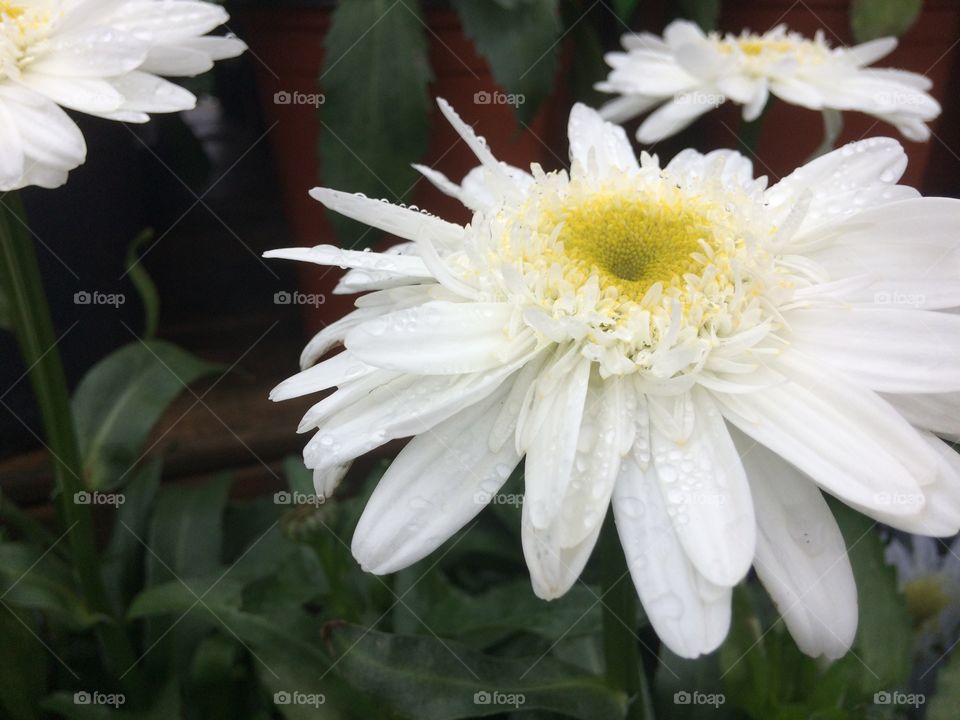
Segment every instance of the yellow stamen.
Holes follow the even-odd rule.
[[[650,202],[624,199],[613,195],[601,195],[592,197],[564,211],[561,219],[564,225],[559,237],[568,258],[594,268],[603,288],[616,287],[620,294],[641,298],[657,281],[666,286],[687,273],[696,272],[699,266],[692,256],[702,251],[701,240],[710,240],[709,223],[700,213],[665,202]]]

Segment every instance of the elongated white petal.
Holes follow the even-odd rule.
[[[702,575],[717,585],[732,586],[746,574],[753,560],[755,537],[755,524],[749,486],[740,460],[720,412],[706,393],[698,391],[692,394],[694,422],[689,440],[677,443],[661,430],[655,418],[651,424],[653,466],[665,504],[680,542],[693,564]]]
[[[459,226],[428,214],[357,194],[338,191],[328,188],[318,187],[310,190],[310,196],[328,208],[345,216],[410,241],[415,241],[422,233],[441,245],[458,242],[462,237],[463,229]]]
[[[579,359],[559,381],[555,390],[544,390],[542,381],[533,387],[536,394],[532,411],[537,419],[536,435],[526,451],[524,517],[533,527],[543,531],[555,522],[570,481],[589,383],[591,364],[587,359]],[[560,530],[550,535],[556,542],[560,541]]]
[[[279,249],[268,251],[262,255],[266,258],[280,258],[333,266],[358,268],[396,275],[427,279],[432,277],[421,259],[416,256],[345,250],[329,245],[319,245],[311,248],[299,247]]]
[[[347,350],[324,362],[309,368],[287,379],[274,388],[270,395],[271,400],[280,401],[328,389],[348,381],[358,379],[373,372],[377,369],[368,365]]]
[[[434,301],[413,308],[400,310],[365,321],[349,331],[345,339],[345,346],[363,360],[379,367],[416,374],[456,374],[491,369],[511,360],[516,353],[533,347],[528,335],[511,338],[504,332],[514,309],[507,303],[458,303]]]
[[[630,572],[646,614],[661,640],[677,655],[692,659],[717,649],[729,629],[731,589],[713,585],[696,570],[680,543],[664,502],[655,469],[642,470],[633,458],[625,458],[621,464],[613,498],[613,506],[618,532]]]
[[[854,639],[858,618],[857,591],[844,539],[821,493],[813,483],[795,468],[762,446],[757,446],[744,436],[736,434],[753,493],[758,525],[755,568],[800,649],[807,655],[837,659],[848,651]]]
[[[920,485],[934,480],[936,460],[918,435],[895,410],[870,391],[861,389],[830,372],[803,367],[803,362],[784,355],[778,369],[789,379],[786,383],[746,395],[715,394],[721,405],[724,416],[741,430],[809,475],[823,488],[846,501],[868,507],[877,507],[902,515],[917,514],[924,505]],[[889,508],[884,499],[894,494],[912,498],[913,502]]]
[[[960,243],[955,230],[960,222],[960,200],[940,198],[911,198],[862,211],[811,240],[810,258],[825,268],[833,278],[864,276],[870,281],[842,295],[844,301],[904,309],[940,309],[960,306]]]
[[[938,394],[907,394],[885,395],[885,399],[893,405],[913,425],[955,442],[960,442],[960,392]]]
[[[866,387],[888,393],[960,391],[960,316],[944,313],[887,308],[840,308],[806,308],[786,315],[791,331],[791,342],[795,348],[845,373],[852,379]]]
[[[548,600],[559,598],[569,590],[578,579],[596,543],[602,525],[599,525],[582,542],[572,547],[566,548],[562,546],[559,536],[560,532],[559,527],[555,524],[543,529],[536,528],[529,517],[528,503],[524,502],[521,521],[521,537],[524,556],[530,574],[534,592],[538,597]]]
[[[506,383],[489,398],[456,414],[431,431],[414,438],[395,459],[374,490],[359,521],[352,542],[352,552],[364,570],[378,574],[394,572],[413,563],[429,554],[470,521],[500,489],[520,459],[512,445],[506,443],[498,452],[490,452],[488,440],[511,384]]]
[[[638,170],[638,165],[629,141],[623,128],[605,122],[597,112],[578,102],[572,110],[569,118],[568,129],[571,162],[578,163],[585,169],[594,168],[599,180],[611,173],[622,173]]]

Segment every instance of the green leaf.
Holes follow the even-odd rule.
[[[18,543],[8,542],[0,544],[0,597],[6,605],[21,608],[39,610],[64,623],[70,628],[79,629],[89,627],[97,621],[98,617],[89,611],[76,590],[71,569],[54,555],[34,546]]]
[[[448,720],[504,713],[515,709],[552,711],[583,720],[606,720],[625,717],[626,696],[607,687],[600,678],[580,674],[550,657],[518,659],[506,659],[480,653],[463,645],[429,636],[403,636],[386,634],[354,625],[342,625],[331,628],[327,638],[339,657],[336,671],[354,687],[387,703],[399,713],[423,720]]]
[[[509,7],[486,0],[454,0],[454,6],[458,13],[465,31],[488,62],[494,78],[508,95],[504,100],[513,100],[516,113],[523,122],[530,122],[543,102],[553,89],[557,68],[560,35],[562,30],[557,0],[518,0]],[[487,97],[488,102],[496,99]]]
[[[927,720],[954,720],[957,716],[957,710],[960,705],[960,659],[960,655],[954,655],[937,671],[936,692],[930,700],[926,716]]]
[[[146,550],[143,543],[148,535],[149,519],[160,484],[162,464],[157,458],[146,463],[133,474],[133,478],[124,489],[124,501],[117,509],[110,541],[102,559],[102,570],[106,588],[116,606],[125,607],[128,601],[143,584],[144,557]]]
[[[922,0],[852,0],[850,12],[851,27],[855,40],[862,43],[877,38],[890,36],[899,37],[908,31],[916,21],[922,9]]]
[[[138,459],[150,431],[168,405],[192,382],[221,370],[222,366],[204,361],[165,341],[151,340],[126,345],[97,363],[84,377],[73,396],[72,407],[83,457],[84,473],[88,487],[95,489],[115,488],[123,482]]]
[[[144,307],[145,320],[143,335],[144,339],[150,339],[155,336],[158,323],[159,309],[159,296],[156,286],[146,270],[140,258],[140,249],[152,241],[155,234],[151,227],[141,232],[132,242],[128,248],[125,261],[126,271],[139,295]]]
[[[147,565],[147,586],[153,586],[167,581],[201,577],[212,573],[221,567],[222,531],[223,514],[231,481],[230,477],[222,477],[195,486],[167,486],[160,494],[151,525],[148,543],[150,550]]]
[[[877,531],[875,522],[839,502],[830,500],[830,504],[844,537],[853,569],[859,598],[859,620],[854,649],[862,662],[861,685],[864,694],[901,687],[910,673],[912,643],[911,622],[903,597],[897,590],[895,570],[884,562],[884,547]]]
[[[695,22],[706,32],[709,32],[717,29],[721,10],[721,0],[679,0],[680,12],[682,16]]]
[[[479,595],[469,595],[451,586],[436,596],[429,587],[422,595],[434,595],[429,605],[421,608],[417,605],[418,596],[405,599],[429,630],[442,637],[455,637],[475,647],[488,647],[517,632],[533,633],[553,642],[564,637],[576,637],[599,632],[601,623],[600,591],[579,584],[558,600],[548,603],[533,594],[529,581],[524,579],[497,586]]]
[[[419,3],[398,3],[391,0],[353,0],[337,4],[326,40],[324,67],[318,82],[326,100],[319,114],[321,124],[319,146],[322,179],[326,185],[395,201],[404,197],[415,181],[415,173],[409,164],[420,159],[428,148],[427,122],[430,103],[427,87],[432,78],[428,58],[424,24],[419,16]],[[342,245],[351,247],[361,244],[372,245],[379,236],[362,225],[331,215]]]
[[[0,685],[0,715],[11,720],[39,720],[38,703],[47,691],[48,674],[52,657],[35,636],[38,632],[30,613],[0,606],[0,654],[0,677],[4,678]]]
[[[639,0],[613,0],[611,4],[613,9],[619,18],[625,23],[629,23],[633,13],[636,9],[639,3]]]

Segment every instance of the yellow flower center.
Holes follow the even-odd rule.
[[[581,262],[595,270],[603,288],[616,287],[621,294],[641,298],[651,286],[658,282],[667,286],[685,274],[699,270],[692,254],[703,251],[703,243],[709,241],[711,235],[707,219],[697,211],[666,201],[654,202],[603,195],[593,197],[565,210],[561,218],[564,224],[559,236],[568,259]]]
[[[936,616],[949,604],[950,600],[937,578],[932,576],[918,578],[904,585],[904,593],[907,607],[915,627],[919,627]]]
[[[23,7],[5,0],[0,0],[0,14],[5,18],[9,18],[15,20],[19,18],[24,14],[25,10]]]
[[[756,56],[760,55],[765,51],[771,51],[781,53],[787,53],[796,50],[797,43],[786,40],[777,40],[767,39],[757,36],[749,36],[740,38],[734,41],[744,54],[752,56]],[[732,49],[731,45],[725,43],[723,47],[728,53]]]

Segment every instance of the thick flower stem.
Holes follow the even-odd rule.
[[[82,466],[62,363],[23,206],[17,192],[0,194],[0,285],[5,293],[13,326],[42,416],[46,442],[54,470],[56,507],[80,590],[89,612],[102,618],[95,627],[108,665],[120,675],[135,664],[136,658],[127,636],[115,616],[103,584],[95,544],[95,538],[90,505],[74,502],[74,494],[85,489],[81,479]],[[136,695],[139,683],[125,687]]]
[[[604,653],[605,657],[607,679],[610,685],[625,692],[630,702],[627,720],[653,720],[654,715],[647,681],[639,654],[639,646],[636,634],[637,602],[636,591],[631,580],[611,513],[607,519],[602,531],[601,554]]]

